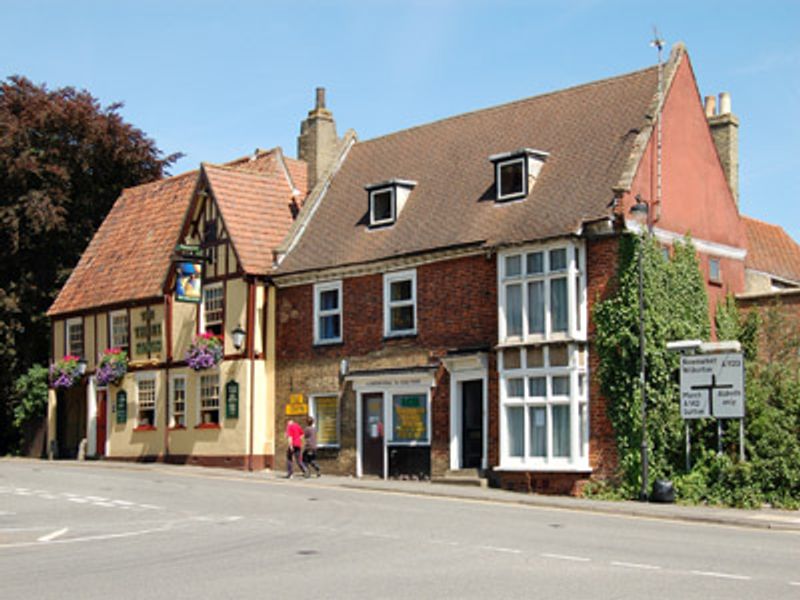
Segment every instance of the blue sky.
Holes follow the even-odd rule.
[[[313,103],[314,87],[324,86],[340,132],[352,127],[365,139],[436,119],[646,67],[656,62],[656,53],[648,44],[655,23],[669,47],[676,41],[686,42],[703,96],[730,91],[734,113],[740,118],[741,204],[743,213],[783,225],[796,240],[800,240],[800,1],[578,1],[374,1],[370,2],[150,0],[80,1],[0,0],[0,76],[20,74],[52,88],[69,85],[89,90],[104,104],[122,100],[124,117],[153,137],[164,152],[186,153],[172,173],[193,169],[202,161],[220,162],[278,144],[294,156],[299,125]]]

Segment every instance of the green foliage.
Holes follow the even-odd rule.
[[[49,348],[50,328],[45,313],[90,240],[123,188],[158,179],[178,155],[163,158],[155,143],[141,131],[126,123],[118,113],[120,103],[103,107],[88,92],[67,88],[49,90],[22,77],[12,77],[0,81],[0,191],[0,261],[0,454],[13,443],[14,433],[6,429],[11,420],[9,401],[15,376],[35,363],[47,362]]]
[[[48,390],[48,369],[38,364],[29,368],[27,372],[17,378],[14,384],[13,407],[13,424],[18,429],[31,420],[43,417],[46,413]]]
[[[671,259],[665,257],[660,246],[652,239],[626,236],[621,239],[616,294],[596,305],[593,315],[597,330],[596,345],[600,361],[599,374],[603,395],[610,399],[608,413],[615,430],[619,462],[618,485],[626,497],[636,497],[641,485],[641,467],[642,415],[639,346],[640,317],[638,293],[638,251],[643,250],[643,276],[647,398],[647,425],[651,480],[674,477],[682,459],[683,425],[677,401],[678,387],[674,375],[678,367],[679,357],[666,351],[666,341],[682,339],[707,339],[710,333],[707,298],[703,281],[690,240],[676,244]]]

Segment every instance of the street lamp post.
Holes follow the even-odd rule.
[[[643,226],[637,259],[638,263],[638,279],[640,370],[641,404],[642,437],[641,442],[641,467],[642,471],[640,497],[640,501],[649,501],[649,466],[647,420],[647,399],[646,376],[645,343],[645,315],[644,292],[644,262],[643,258],[647,236],[650,232],[649,205],[641,196],[636,195],[636,203],[631,209],[631,216]]]

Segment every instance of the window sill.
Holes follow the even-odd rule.
[[[345,345],[342,338],[334,340],[315,340],[313,344],[314,347],[340,346]]]
[[[209,429],[207,430],[221,429],[221,428],[220,424],[216,423],[201,423],[203,424],[199,424],[194,427],[196,429]]]
[[[413,331],[397,333],[393,333],[385,334],[383,338],[384,341],[413,338],[417,337],[418,333],[416,330]]]
[[[151,431],[156,431],[157,427],[156,426],[148,425],[141,425],[134,428],[134,432]]]
[[[186,430],[186,427],[183,425],[175,425],[175,426],[168,427],[170,431],[175,431]]]
[[[498,203],[504,203],[513,201],[518,200],[524,200],[527,196],[527,191],[521,191],[523,192],[514,193],[502,196],[498,195],[495,200]]]
[[[537,472],[560,473],[584,473],[589,474],[594,471],[589,465],[549,465],[539,464],[504,466],[494,467],[493,471],[500,472]]]
[[[707,283],[711,286],[717,287],[721,287],[723,286],[723,282],[720,278],[720,280],[709,279]]]

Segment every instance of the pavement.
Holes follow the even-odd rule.
[[[249,472],[239,470],[158,463],[136,463],[109,461],[59,461],[59,465],[69,464],[77,468],[97,469],[103,468],[147,470],[173,474],[248,480],[269,480],[286,485],[324,487],[336,487],[386,493],[458,499],[469,501],[519,505],[544,508],[656,519],[752,528],[800,532],[800,511],[781,510],[770,508],[742,509],[706,506],[623,501],[613,501],[513,492],[499,489],[423,481],[387,480],[330,475],[305,479],[297,474],[289,481],[283,471],[268,470]],[[42,461],[20,458],[6,458],[0,460],[27,461],[33,466]]]

